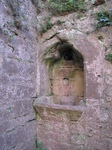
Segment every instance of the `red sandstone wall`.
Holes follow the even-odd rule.
[[[36,46],[36,42],[35,33],[31,22],[34,22],[35,12],[31,1],[22,1],[18,3],[20,4],[19,9],[21,10],[19,18],[22,22],[22,26],[19,30],[13,25],[14,21],[13,13],[11,9],[5,0],[1,0],[0,3],[0,150],[35,150],[36,130],[35,118],[34,111],[32,105],[33,100],[32,97],[35,97],[36,83],[36,58],[37,56],[36,51],[37,47]],[[25,25],[27,25],[27,29],[24,29]],[[26,18],[23,18],[23,14],[24,16]]]

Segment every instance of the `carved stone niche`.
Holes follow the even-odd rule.
[[[48,74],[47,79],[46,77],[47,83],[46,96],[42,96],[37,98],[34,102],[34,107],[37,113],[37,140],[42,142],[43,146],[47,147],[51,150],[60,150],[64,149],[68,150],[72,150],[75,143],[77,143],[77,140],[72,143],[72,139],[77,135],[72,135],[70,129],[72,129],[72,123],[74,123],[78,121],[82,114],[85,110],[84,101],[84,61],[82,56],[77,50],[73,48],[73,46],[66,42],[63,43],[59,42],[47,49],[43,55],[43,59],[46,63],[46,67],[48,71],[46,74]]]
[[[84,60],[82,54],[77,51],[73,46],[66,42],[58,42],[46,50],[44,54],[43,53],[43,58],[42,58],[46,64],[47,71],[47,75],[46,82],[47,80],[46,96],[38,97],[37,101],[40,102],[45,102],[47,98],[47,102],[53,104],[79,106],[77,105],[82,105],[84,106],[84,65]]]
[[[63,43],[65,44],[59,44],[53,52],[52,51],[47,55],[45,60],[50,60],[51,62],[50,66],[51,67],[47,66],[49,71],[48,74],[48,79],[47,94],[52,100],[54,104],[67,105],[74,105],[76,106],[81,104],[82,105],[84,101],[84,66],[83,61],[84,63],[83,57],[77,50],[73,48],[73,46],[67,43]],[[54,58],[54,62],[53,60]]]
[[[51,88],[53,95],[54,102],[55,104],[68,105],[79,105],[81,100],[82,102],[84,98],[84,72],[82,66],[78,66],[73,60],[64,60],[62,64],[62,65],[59,66],[58,70],[53,69],[51,73]]]

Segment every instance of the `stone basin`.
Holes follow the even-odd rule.
[[[34,100],[34,107],[36,112],[37,118],[37,141],[41,141],[43,145],[43,147],[46,147],[50,149],[48,150],[73,150],[73,143],[78,144],[76,143],[83,144],[84,144],[85,140],[85,136],[81,133],[74,132],[74,129],[77,131],[78,131],[77,127],[76,125],[73,129],[73,125],[77,124],[77,122],[81,116],[84,111],[85,111],[85,107],[83,106],[66,105],[58,104],[54,104],[51,97],[41,97]]]
[[[85,108],[85,106],[80,106],[68,105],[54,104],[51,98],[47,97],[41,97],[36,99],[35,99],[34,103],[34,107],[36,111],[40,116],[40,117],[45,118],[45,117],[51,120],[51,118],[54,119],[52,118],[56,119],[56,116],[59,117],[59,114],[63,116],[62,114],[64,114],[66,119],[66,116],[70,120],[78,121],[78,120],[81,116],[82,112],[84,112]]]

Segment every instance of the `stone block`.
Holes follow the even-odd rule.
[[[73,96],[63,96],[61,100],[61,104],[64,105],[75,105],[75,101]]]

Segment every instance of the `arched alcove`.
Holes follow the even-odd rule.
[[[94,107],[96,107],[96,105],[100,105],[100,99],[102,102],[103,88],[103,76],[101,77],[102,73],[102,69],[101,64],[103,59],[97,42],[93,41],[93,43],[91,43],[92,38],[89,38],[82,34],[77,34],[77,32],[68,33],[71,31],[66,30],[67,33],[59,33],[58,37],[62,38],[66,38],[70,43],[66,41],[62,41],[57,38],[46,40],[41,47],[41,51],[44,51],[43,58],[42,56],[43,61],[41,64],[43,71],[41,71],[41,76],[44,72],[44,90],[40,89],[43,93],[43,97],[41,93],[34,103],[34,107],[38,115],[37,116],[37,137],[38,141],[42,141],[43,145],[47,146],[51,150],[57,149],[61,150],[62,149],[66,149],[70,150],[75,149],[79,149],[86,145],[87,134],[86,133],[86,128],[89,127],[94,119],[86,122],[86,113],[88,116],[91,112],[97,115],[94,111]],[[84,105],[83,100],[86,100],[86,105]],[[93,111],[89,108],[93,106]],[[58,146],[56,149],[56,144]],[[44,61],[46,64],[45,66]]]
[[[46,64],[48,72],[48,77],[47,96],[51,96],[52,99],[55,104],[68,105],[79,105],[80,103],[80,102],[84,100],[84,61],[83,57],[72,45],[65,41],[63,43],[62,41],[54,44],[46,50],[43,56],[43,59]]]
[[[66,41],[59,41],[46,49],[42,57],[43,63],[44,68],[46,72],[46,79],[47,87],[45,84],[46,90],[46,96],[44,92],[43,95],[34,100],[34,107],[38,115],[37,116],[38,123],[37,124],[37,137],[38,141],[42,141],[43,145],[47,145],[48,148],[52,149],[56,149],[56,145],[60,146],[57,149],[67,149],[71,150],[74,143],[75,143],[74,137],[78,135],[76,135],[71,133],[72,125],[76,123],[79,119],[84,111],[85,111],[84,100],[84,60],[82,54],[75,49],[71,44]],[[61,136],[61,141],[59,140],[59,136]],[[71,144],[72,138],[74,142],[72,143]],[[48,136],[49,138],[51,140],[48,140]],[[65,142],[66,144],[67,142],[67,148],[66,146]]]

